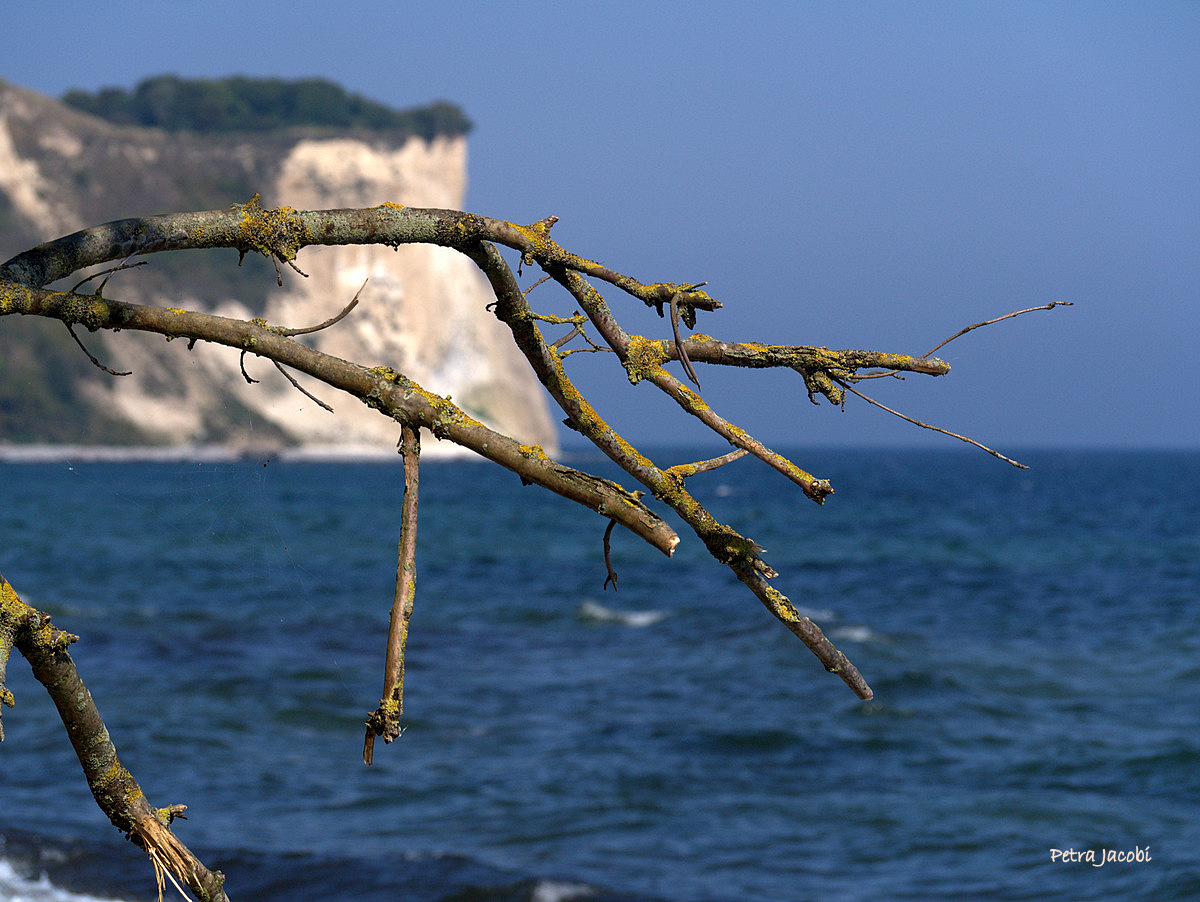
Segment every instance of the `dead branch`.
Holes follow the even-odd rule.
[[[530,481],[614,519],[669,556],[680,539],[665,521],[618,485],[551,460],[540,448],[524,445],[479,423],[451,402],[387,367],[368,368],[315,350],[260,322],[237,320],[208,314],[51,291],[0,281],[0,314],[33,314],[84,325],[90,329],[127,329],[223,344],[271,360],[315,378],[358,399],[403,424],[407,422],[471,450]]]
[[[79,348],[88,358],[92,364],[107,374],[117,377],[132,375],[130,371],[116,371],[102,364],[87,348],[75,332],[72,324],[67,324],[66,327],[68,332]]]
[[[1028,466],[1010,458],[995,450],[986,446],[975,440],[939,427],[922,422],[897,411],[843,383],[843,387],[847,390],[871,404],[883,410],[917,426],[955,438],[979,448],[999,459],[1007,462],[1020,469],[1028,469]]]
[[[372,765],[375,735],[383,736],[385,743],[390,743],[401,735],[402,729],[399,722],[404,710],[405,649],[416,590],[416,547],[420,446],[419,432],[408,426],[402,426],[400,450],[403,457],[404,485],[395,590],[388,635],[384,685],[379,708],[369,717],[364,745],[364,763]]]
[[[606,591],[611,581],[615,593],[617,590],[618,576],[612,565],[611,558],[611,535],[615,525],[615,521],[610,520],[604,531],[602,542],[603,558],[607,574],[602,588]]]
[[[356,292],[352,299],[339,313],[319,324],[304,328],[282,329],[281,334],[291,336],[314,333],[329,328],[342,320],[358,305],[361,293],[369,280],[364,280],[363,284]]]
[[[713,470],[739,459],[749,453],[744,449],[737,449],[724,455],[695,463],[674,465],[666,471],[683,479],[699,473]]]
[[[1073,306],[1073,302],[1063,301],[1055,301],[1044,305],[1018,310],[990,320],[969,325],[963,328],[958,332],[943,341],[930,350],[925,356],[928,357],[952,341],[976,329],[1027,313],[1042,310],[1050,310],[1059,306]]]
[[[168,806],[161,817],[151,806],[135,779],[118,759],[116,750],[93,699],[66,648],[79,639],[54,627],[49,616],[25,604],[2,575],[0,580],[0,661],[6,660],[8,649],[15,646],[28,661],[35,677],[46,688],[57,708],[97,804],[115,826],[149,855],[156,868],[161,867],[191,889],[202,902],[228,902],[223,888],[224,876],[218,871],[209,871],[174,835],[167,825],[183,806]],[[4,685],[0,670],[0,693],[11,706],[11,694]]]
[[[390,741],[401,733],[405,647],[415,588],[415,543],[420,428],[471,450],[514,473],[589,508],[608,520],[602,545],[609,584],[617,578],[611,562],[610,533],[617,522],[669,556],[680,540],[674,530],[640,500],[644,493],[553,461],[542,448],[525,446],[484,426],[451,402],[386,366],[369,368],[319,352],[294,338],[337,325],[358,303],[359,292],[339,314],[314,327],[294,329],[185,311],[45,288],[83,268],[144,253],[180,249],[230,248],[271,258],[279,281],[305,246],[424,243],[453,248],[470,258],[486,276],[496,299],[492,306],[544,387],[566,415],[565,424],[578,431],[688,525],[715,559],[728,567],[760,602],[863,700],[874,693],[852,663],[768,581],[779,575],[763,560],[764,548],[716,519],[685,489],[686,478],[751,454],[784,475],[820,504],[834,489],[725,419],[663,366],[674,359],[698,389],[694,363],[758,368],[787,367],[800,371],[811,400],[819,394],[840,405],[847,390],[908,421],[978,445],[974,441],[902,416],[851,388],[864,367],[937,376],[950,372],[948,364],[932,356],[946,341],[921,357],[867,351],[723,341],[702,335],[683,338],[678,324],[694,329],[698,311],[716,311],[722,304],[700,289],[705,283],[641,282],[563,249],[549,237],[555,216],[525,226],[454,210],[412,208],[390,203],[367,209],[308,211],[263,207],[257,194],[249,203],[222,210],[121,220],[86,229],[33,248],[0,265],[0,313],[44,316],[89,329],[137,330],[238,348],[243,377],[248,352],[269,360],[309,397],[287,370],[303,373],[354,397],[400,424],[406,483],[383,695],[367,726],[363,760],[370,764],[376,734]],[[613,351],[631,383],[651,383],[733,447],[733,452],[705,461],[662,468],[618,434],[566,374],[567,344],[581,334],[593,350]],[[97,801],[115,823],[149,853],[157,874],[173,874],[204,899],[224,899],[220,873],[210,873],[175,840],[166,825],[182,806],[169,806],[156,816],[112,751],[108,771],[98,777],[83,763]],[[85,693],[64,648],[73,638],[50,628],[49,618],[25,606],[0,578],[0,702],[12,703],[3,681],[9,648],[17,646],[35,669]],[[546,277],[562,285],[583,311],[568,318],[534,312],[497,245],[519,251],[522,265],[539,265]],[[670,319],[670,337],[653,338],[626,332],[592,281],[609,284]],[[74,742],[79,734],[92,743],[104,727],[88,696],[89,709],[62,715]],[[538,324],[572,325],[570,333],[548,343]],[[1065,304],[1057,302],[969,326],[947,340],[1008,317]],[[603,346],[583,331],[589,321]]]

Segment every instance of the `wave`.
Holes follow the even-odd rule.
[[[118,902],[110,897],[104,897],[72,892],[54,885],[45,873],[41,872],[36,880],[24,876],[6,859],[0,857],[0,898],[6,902]]]
[[[647,627],[658,623],[667,616],[666,612],[657,610],[626,611],[608,607],[595,602],[589,601],[583,603],[578,610],[578,617],[583,620],[599,623],[616,623],[633,627]]]
[[[829,632],[831,640],[853,642],[858,643],[881,642],[886,641],[884,636],[865,626],[843,626]]]
[[[645,896],[624,894],[574,879],[512,872],[470,857],[446,853],[410,852],[382,859],[337,857],[302,853],[210,852],[205,855],[228,875],[235,897],[274,902],[299,898],[347,898],[349,888],[361,902],[388,902],[401,897],[416,902],[440,902],[467,898],[481,902],[667,902]],[[154,879],[148,861],[136,854],[140,866],[130,870],[129,849],[93,841],[57,839],[33,835],[0,833],[0,902],[118,902],[127,898],[154,898]]]
[[[837,619],[837,615],[832,609],[815,609],[806,607],[802,605],[798,605],[797,610],[800,615],[808,618],[814,621],[825,622]]]

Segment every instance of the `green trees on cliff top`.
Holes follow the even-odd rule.
[[[401,112],[357,94],[350,94],[337,84],[321,79],[287,80],[238,76],[219,79],[184,79],[170,74],[142,80],[132,91],[111,87],[92,93],[79,90],[68,91],[61,100],[68,105],[117,124],[156,127],[172,131],[218,132],[241,131],[261,131],[296,126],[399,131],[415,134],[427,140],[443,135],[454,136],[467,134],[472,124],[454,104],[443,102]]]

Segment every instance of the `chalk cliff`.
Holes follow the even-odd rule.
[[[0,82],[0,259],[51,238],[114,218],[177,210],[222,208],[261,192],[264,204],[310,209],[372,206],[389,200],[407,205],[461,208],[465,198],[467,145],[461,134],[420,137],[383,131],[295,127],[261,132],[203,134],[114,125],[29,91]],[[397,249],[365,247],[305,249],[296,262],[309,278],[284,269],[284,287],[276,287],[273,267],[261,258],[238,269],[236,251],[182,252],[150,256],[150,266],[116,274],[105,287],[106,296],[199,309],[237,317],[261,316],[274,324],[308,327],[339,311],[367,279],[359,307],[336,327],[310,336],[315,348],[368,365],[388,365],[454,401],[474,417],[525,442],[557,446],[544,394],[504,327],[484,308],[492,299],[486,282],[468,259],[441,247],[408,246]],[[236,351],[136,335],[81,335],[93,353],[113,369],[133,371],[131,376],[110,377],[89,364],[60,325],[0,320],[0,441],[177,445],[216,444],[251,450],[295,446],[345,452],[391,449],[399,427],[358,402],[310,382],[301,383],[336,409],[332,416],[295,390],[269,364],[248,356],[247,370],[260,384],[245,383]]]

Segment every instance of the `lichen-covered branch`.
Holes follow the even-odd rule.
[[[387,744],[401,736],[402,730],[399,722],[404,710],[405,651],[416,591],[416,547],[419,477],[420,441],[418,430],[403,425],[400,443],[404,472],[404,486],[394,599],[391,612],[385,663],[384,685],[379,706],[367,721],[363,755],[365,764],[372,765],[375,736],[382,736]]]
[[[328,355],[295,341],[286,330],[257,321],[238,320],[175,308],[131,304],[117,300],[38,289],[9,282],[0,282],[0,316],[16,314],[38,315],[83,325],[89,329],[130,329],[222,344],[252,353],[307,374],[349,394],[397,421],[430,430],[435,436],[459,444],[535,483],[614,519],[669,556],[679,542],[677,535],[669,525],[618,485],[551,460],[540,447],[524,445],[483,425],[449,401],[385,366],[370,368]]]
[[[193,891],[201,902],[227,902],[221,872],[208,870],[174,835],[167,825],[185,806],[174,805],[161,809],[152,808],[136,780],[120,761],[94,701],[66,649],[79,638],[55,628],[49,616],[25,604],[4,578],[0,575],[0,661],[7,657],[7,648],[15,647],[26,658],[36,679],[45,687],[57,708],[97,804],[113,824],[149,855],[156,868],[162,866]],[[0,693],[11,706],[13,699],[3,682],[3,673],[0,669]]]
[[[675,378],[663,366],[668,360],[715,365],[796,368],[803,376],[806,389],[840,402],[841,388],[863,366],[940,375],[949,368],[937,359],[871,352],[723,341],[699,334],[685,340],[678,335],[678,319],[694,329],[697,312],[722,306],[694,283],[643,283],[561,248],[550,236],[554,216],[525,226],[461,211],[405,207],[390,203],[367,209],[312,211],[263,207],[257,198],[225,210],[123,220],[84,230],[22,253],[0,267],[0,312],[51,316],[89,328],[136,329],[227,344],[309,374],[359,398],[408,427],[428,429],[626,526],[669,555],[679,538],[627,489],[552,462],[540,448],[529,448],[487,429],[453,405],[386,367],[371,368],[330,358],[290,339],[291,331],[259,321],[246,323],[177,310],[131,305],[92,296],[46,291],[42,287],[84,267],[168,249],[230,247],[292,264],[303,247],[315,245],[430,243],[453,248],[469,256],[486,275],[497,298],[496,311],[544,386],[566,414],[566,421],[684,519],[717,559],[728,565],[783,622],[793,624],[785,605],[759,582],[776,574],[762,559],[757,544],[716,521],[684,488],[681,471],[661,469],[618,434],[566,375],[560,342],[547,343],[531,308],[496,245],[512,248],[567,288],[625,368],[631,382],[650,381],[734,447],[749,452],[785,475],[819,503],[833,488],[766,446],[713,410],[698,393]],[[609,283],[672,319],[672,339],[652,339],[626,333],[589,279]],[[807,626],[796,631],[830,670],[846,675],[848,663]],[[870,691],[848,680],[862,696]]]
[[[828,481],[813,476],[712,409],[700,394],[695,364],[796,370],[810,399],[842,403],[853,383],[882,371],[945,375],[950,366],[935,357],[863,351],[721,340],[698,333],[683,338],[678,324],[695,329],[697,313],[722,307],[696,283],[644,283],[564,249],[550,238],[555,216],[526,226],[455,210],[415,208],[389,203],[367,209],[299,211],[287,207],[265,208],[256,197],[224,210],[127,219],[95,226],[38,246],[0,265],[0,316],[29,315],[58,319],[69,328],[136,330],[228,346],[270,360],[302,391],[288,371],[302,372],[362,401],[400,424],[405,477],[401,535],[382,698],[368,724],[363,757],[370,764],[376,734],[390,741],[399,735],[403,700],[404,652],[415,591],[415,541],[420,428],[465,448],[597,513],[608,521],[603,544],[608,580],[617,585],[608,547],[612,525],[617,522],[669,556],[680,540],[674,529],[640,500],[645,493],[553,461],[539,446],[526,446],[481,424],[452,403],[391,368],[334,358],[295,340],[295,336],[334,326],[354,308],[359,295],[337,315],[314,327],[294,328],[158,306],[132,304],[78,291],[92,276],[65,292],[46,287],[84,268],[119,260],[111,272],[136,266],[129,258],[166,250],[228,248],[272,258],[279,278],[305,246],[426,243],[452,248],[469,257],[485,275],[496,298],[494,309],[543,386],[565,414],[565,423],[584,436],[689,526],[715,559],[728,567],[762,604],[863,700],[874,694],[858,670],[770,581],[777,576],[756,542],[715,519],[685,487],[686,478],[750,454],[783,474],[818,504],[834,491]],[[96,800],[116,825],[149,854],[158,875],[165,868],[204,900],[225,900],[220,872],[210,872],[176,840],[167,825],[183,805],[153,810],[121,763],[66,648],[75,638],[52,627],[49,617],[26,606],[0,576],[0,706],[14,702],[4,683],[10,649],[19,648],[58,705]],[[631,382],[652,384],[735,449],[711,460],[661,467],[617,432],[567,374],[565,345],[581,332],[593,350],[611,351]],[[499,248],[508,247],[566,289],[582,311],[567,318],[534,311]],[[670,319],[670,336],[658,338],[628,333],[594,283],[611,285]],[[665,365],[677,360],[696,389],[676,378]],[[549,343],[541,329],[569,327],[572,331]],[[582,330],[590,322],[603,346]],[[998,319],[966,327],[959,335]]]

